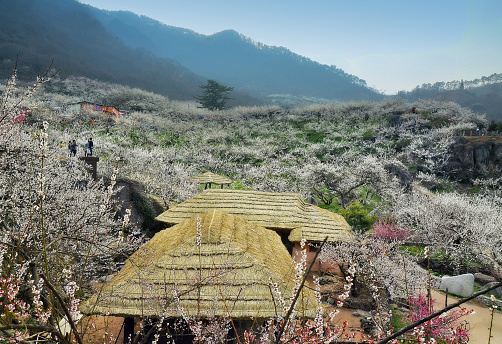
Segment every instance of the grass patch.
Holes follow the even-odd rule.
[[[341,209],[341,207],[336,204],[333,204],[333,203],[329,205],[324,204],[320,204],[318,205],[319,207],[330,211],[335,213],[339,213]]]
[[[375,138],[374,135],[374,131],[365,131],[367,132],[363,133],[362,138],[364,140],[373,140]]]
[[[467,193],[470,194],[479,194],[481,192],[481,188],[477,186],[472,186],[474,187],[468,187],[467,189]]]
[[[407,326],[411,324],[411,322],[406,319],[406,314],[404,313],[400,310],[396,308],[392,312],[391,323],[394,329],[394,332],[398,331]]]
[[[424,255],[424,247],[423,247],[416,245],[401,245],[398,249],[412,256],[418,257],[419,256],[423,257]]]
[[[237,190],[252,190],[252,189],[242,184],[242,179],[237,179],[231,184],[231,188]]]

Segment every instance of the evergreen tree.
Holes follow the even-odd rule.
[[[206,108],[210,110],[224,110],[226,107],[226,102],[230,99],[229,94],[234,88],[227,86],[221,84],[214,80],[208,79],[206,85],[198,86],[203,89],[203,94],[200,96],[194,96],[195,99],[201,104],[200,108]]]

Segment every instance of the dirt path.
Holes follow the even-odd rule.
[[[476,312],[463,318],[470,324],[470,339],[469,344],[484,344],[488,343],[489,329],[491,318],[490,309],[481,305],[475,301],[471,301],[464,304],[468,309],[472,309]],[[494,313],[491,344],[502,344],[502,313],[499,311]],[[432,292],[433,297],[436,301],[436,310],[445,306],[445,294],[435,291]],[[448,305],[456,302],[459,300],[448,296]]]
[[[470,327],[470,339],[469,344],[488,344],[489,329],[491,318],[490,309],[482,305],[475,301],[471,301],[464,304],[467,309],[473,309],[475,313],[462,318],[462,320],[466,320]],[[348,321],[348,330],[357,332],[360,331],[360,317],[354,317],[352,314],[354,310],[342,308],[340,313],[336,317],[334,323],[341,325],[342,321]],[[502,312],[497,310],[494,315],[492,330],[492,336],[490,344],[502,344]],[[439,310],[445,306],[445,294],[433,290],[433,297],[436,302],[435,309]],[[459,300],[449,296],[448,299],[448,305],[456,302]]]

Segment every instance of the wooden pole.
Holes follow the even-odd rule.
[[[448,305],[448,288],[446,288],[445,301],[445,309]]]

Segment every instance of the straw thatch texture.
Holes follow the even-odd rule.
[[[352,237],[351,227],[341,215],[312,205],[308,210],[310,214],[308,222],[301,227],[296,228],[292,230],[288,237],[289,241],[294,242],[300,242],[303,238],[308,242],[322,242],[327,236],[329,242],[350,240]]]
[[[197,183],[202,184],[207,184],[226,185],[231,184],[234,182],[230,179],[219,175],[217,175],[211,172],[206,172],[202,174],[191,178],[190,180]]]
[[[225,213],[220,210],[212,210],[200,216],[200,220],[193,218],[160,232],[126,261],[125,265],[110,282],[105,285],[102,291],[84,303],[80,309],[85,313],[93,313],[123,316],[143,316],[157,317],[161,315],[168,317],[181,317],[181,310],[173,297],[174,290],[178,293],[180,301],[179,305],[188,315],[213,316],[229,316],[235,319],[251,318],[267,318],[281,313],[280,305],[273,298],[269,284],[270,278],[277,283],[284,298],[290,298],[295,273],[293,261],[276,233],[240,218]],[[304,289],[304,298],[300,298],[296,308],[299,313],[308,317],[315,317],[315,308],[311,291]],[[201,246],[197,245],[197,230],[199,224]]]
[[[299,194],[289,193],[281,193],[235,190],[221,190],[211,189],[203,192],[180,204],[174,208],[168,210],[160,215],[155,219],[170,224],[175,224],[194,217],[211,209],[221,209],[230,214],[236,215],[266,228],[271,229],[289,231],[297,229],[291,241],[299,241],[304,237],[309,241],[323,241],[327,235],[329,241],[344,240],[350,236],[350,227],[343,217],[304,202]]]

